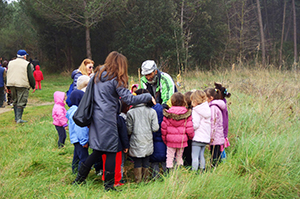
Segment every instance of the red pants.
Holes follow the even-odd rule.
[[[40,90],[41,88],[41,80],[39,81],[36,80],[36,89],[38,89],[38,86]]]
[[[116,153],[115,170],[115,183],[116,185],[120,181],[122,177],[121,172],[122,156],[122,151]],[[105,167],[106,155],[104,155],[106,154],[102,155],[103,165],[103,172],[102,179],[104,182],[105,178]]]

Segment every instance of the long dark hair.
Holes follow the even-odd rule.
[[[146,89],[139,89],[135,91],[136,96],[137,95],[140,95],[144,93],[148,93],[150,92]],[[147,102],[146,106],[149,107],[155,106],[154,105],[152,101],[148,101],[150,102]]]

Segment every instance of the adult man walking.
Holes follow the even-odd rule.
[[[7,92],[6,83],[6,71],[4,67],[0,66],[0,108],[4,108],[5,106],[3,105],[5,97],[5,93]]]
[[[156,64],[153,60],[147,60],[142,63],[141,69],[141,73],[143,76],[141,79],[141,83],[140,87],[148,90],[153,97],[155,98],[156,102],[162,104],[163,108],[168,108],[167,102],[176,91],[177,93],[177,89],[172,78],[169,74],[159,71]]]
[[[32,68],[31,64],[27,61],[26,60],[28,53],[24,50],[19,50],[17,53],[17,58],[14,60],[10,61],[8,65],[7,76],[7,86],[9,86],[11,90],[13,102],[15,117],[15,121],[18,123],[23,123],[28,121],[22,120],[23,111],[26,106],[30,88],[30,86],[33,90],[35,85],[35,80],[33,76]]]

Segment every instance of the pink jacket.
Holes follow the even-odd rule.
[[[211,139],[213,139],[213,142],[209,144],[212,145],[223,145],[225,141],[224,137],[223,124],[223,119],[222,112],[226,107],[226,105],[224,101],[222,100],[214,100],[210,102],[209,105],[211,109]]]
[[[187,110],[185,107],[177,106],[173,106],[168,110],[164,110],[163,114],[164,114],[163,122],[162,122],[161,126],[162,138],[164,142],[168,147],[177,148],[183,148],[188,146],[187,142],[189,138],[191,140],[194,136],[194,132],[191,114],[191,110]]]
[[[193,141],[205,143],[209,144],[210,143],[211,125],[211,110],[208,104],[208,102],[205,102],[201,104],[196,106],[192,109],[192,115],[193,125],[195,133],[193,140]]]
[[[66,112],[67,112],[64,106],[65,106],[64,97],[65,99],[65,93],[60,91],[56,91],[54,94],[54,101],[55,103],[52,111],[53,123],[54,125],[58,126],[62,126],[67,125],[68,119],[66,117]]]

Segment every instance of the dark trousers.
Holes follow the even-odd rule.
[[[79,171],[81,163],[84,163],[89,155],[88,152],[88,148],[83,148],[83,146],[78,142],[76,143],[74,143],[74,152],[72,164],[72,169],[73,173],[77,173],[77,171]]]
[[[150,164],[150,156],[147,156],[142,158],[132,157],[132,158],[134,162],[134,168],[138,168],[142,167],[145,168],[149,168]]]
[[[60,148],[64,146],[66,137],[66,132],[64,127],[60,126],[55,126],[58,133],[59,138],[58,143],[58,147]]]
[[[222,146],[218,145],[210,145],[211,157],[212,166],[215,167],[220,161],[221,163],[221,156],[220,158],[221,153],[220,148]]]
[[[94,164],[99,162],[99,159],[103,156],[101,155],[106,154],[105,169],[105,171],[107,171],[111,173],[114,173],[115,171],[115,162],[116,152],[106,152],[95,150],[93,150],[92,154],[90,154],[84,163],[86,167],[91,168]]]
[[[2,107],[4,100],[5,96],[4,91],[4,87],[0,87],[0,107]]]
[[[191,166],[192,164],[192,159],[191,155],[192,149],[192,140],[188,140],[188,146],[184,148],[183,157],[184,162],[184,166]]]

